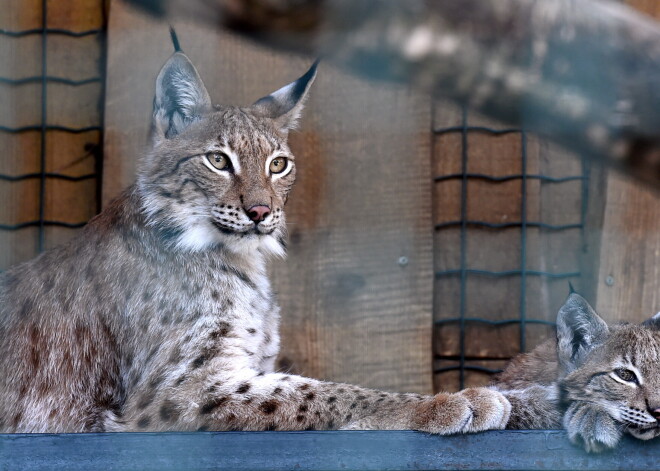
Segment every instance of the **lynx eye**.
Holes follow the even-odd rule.
[[[219,170],[231,170],[231,162],[229,158],[225,153],[219,152],[213,152],[205,155],[209,163],[214,167]]]
[[[288,164],[288,159],[284,157],[277,157],[272,160],[269,165],[269,169],[272,174],[278,174],[283,172],[287,168]]]
[[[638,380],[636,374],[630,370],[623,368],[618,368],[614,370],[614,372],[620,379],[627,382],[638,383]]]

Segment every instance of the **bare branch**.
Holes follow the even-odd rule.
[[[161,15],[184,15],[230,28],[271,46],[323,56],[361,75],[412,84],[439,97],[455,100],[491,117],[531,130],[559,142],[570,149],[608,162],[660,188],[660,28],[657,23],[625,6],[609,1],[577,0],[172,0],[161,4]],[[147,7],[155,2],[143,0],[130,0]]]

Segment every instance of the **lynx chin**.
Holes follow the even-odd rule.
[[[279,313],[265,269],[269,257],[283,255],[286,232],[284,205],[296,176],[296,159],[287,145],[287,134],[295,125],[316,74],[316,63],[301,78],[247,107],[215,106],[191,61],[178,51],[165,63],[157,78],[153,112],[151,149],[141,159],[136,182],[88,224],[75,240],[0,274],[0,432],[63,432],[207,430],[415,429],[444,434],[505,428],[511,406],[501,393],[483,388],[432,396],[376,391],[352,385],[333,383],[274,371],[279,348]]]

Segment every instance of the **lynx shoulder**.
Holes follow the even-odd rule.
[[[265,269],[270,256],[284,254],[285,220],[283,208],[296,175],[295,158],[287,144],[287,135],[299,116],[316,72],[316,65],[296,81],[246,107],[215,106],[191,61],[177,51],[158,74],[152,126],[152,147],[140,163],[136,183],[88,224],[77,239],[12,269],[0,276],[0,430],[4,432],[58,432],[196,430],[414,429],[438,433],[468,432],[505,427],[511,406],[500,393],[486,389],[473,389],[454,394],[423,395],[384,392],[275,372],[275,360],[279,350],[279,313]]]
[[[517,356],[494,382],[493,388],[503,393],[512,403],[512,413],[507,428],[565,428],[574,443],[584,446],[587,451],[599,451],[616,446],[624,432],[644,441],[660,435],[660,370],[657,365],[660,360],[660,314],[640,325],[622,324],[608,326],[582,297],[573,292],[557,315],[557,339],[546,342],[530,353]]]

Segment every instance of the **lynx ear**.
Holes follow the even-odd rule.
[[[267,117],[273,119],[277,128],[286,135],[290,129],[295,128],[302,110],[310,88],[315,78],[318,64],[318,59],[304,75],[297,80],[285,86],[273,93],[258,100],[252,105],[252,109],[257,115]]]
[[[642,325],[648,328],[656,330],[660,330],[660,312],[658,312],[652,317],[643,322]]]
[[[596,313],[586,300],[576,293],[571,293],[557,315],[557,347],[562,376],[569,373],[582,365],[591,350],[604,342],[609,334],[608,326]]]
[[[176,51],[169,59],[159,73],[156,84],[156,94],[154,99],[153,126],[152,132],[154,139],[171,138],[180,133],[193,122],[197,120],[212,108],[210,97],[197,71],[185,54]]]

